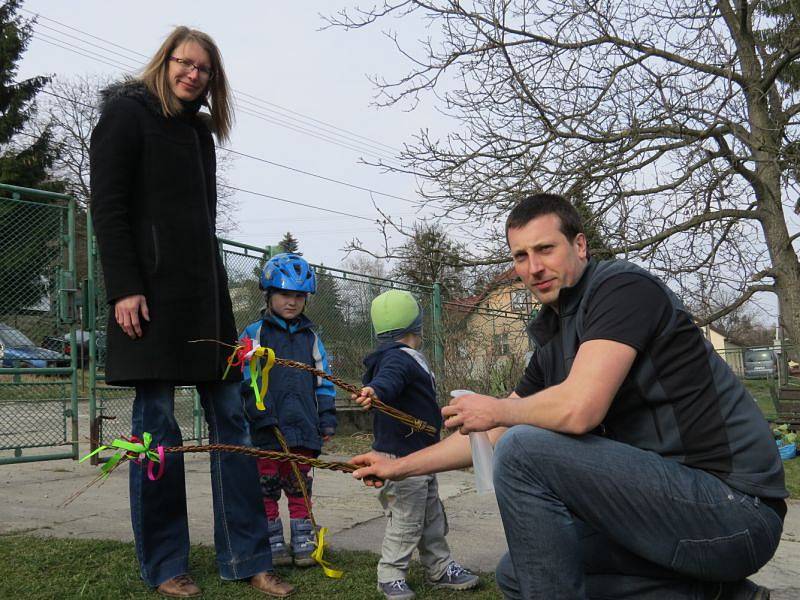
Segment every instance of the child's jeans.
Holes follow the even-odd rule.
[[[283,490],[287,498],[290,519],[308,519],[310,515],[299,484],[292,468],[292,463],[279,461],[267,458],[259,458],[257,461],[264,507],[268,520],[273,521],[279,517],[279,510],[278,501]],[[304,479],[310,504],[311,500],[313,479],[310,465],[296,463]],[[315,453],[307,448],[297,447],[289,449],[291,453],[314,458]]]
[[[382,546],[381,558],[376,569],[378,582],[385,583],[405,578],[414,549],[418,548],[421,562],[430,580],[437,580],[442,576],[452,560],[449,547],[445,538],[448,531],[448,526],[444,508],[438,495],[438,483],[435,475],[415,476],[401,481],[386,481],[380,489],[379,499],[388,518]]]

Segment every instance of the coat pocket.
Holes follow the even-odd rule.
[[[153,260],[152,265],[150,271],[151,274],[155,274],[159,271],[161,253],[160,251],[158,231],[156,225],[152,223],[151,227],[152,243]]]

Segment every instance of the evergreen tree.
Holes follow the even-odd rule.
[[[466,291],[464,267],[456,266],[466,254],[463,246],[449,238],[442,226],[435,223],[420,222],[415,224],[413,232],[406,242],[396,249],[395,256],[400,259],[392,272],[393,276],[402,281],[420,285],[430,286],[437,282],[441,284],[443,299],[463,297]]]
[[[54,157],[49,128],[32,140],[26,136],[20,140],[18,134],[23,132],[35,113],[34,99],[39,90],[47,83],[48,78],[40,76],[17,82],[18,64],[31,38],[32,22],[17,16],[21,0],[9,0],[0,5],[0,183],[62,192],[64,185],[49,179],[48,172]],[[31,204],[5,201],[0,204],[0,313],[9,313],[37,304],[46,292],[53,267],[42,256],[42,249],[50,246],[59,234],[59,213]]]
[[[18,70],[18,64],[31,38],[32,32],[32,22],[21,19],[17,14],[21,0],[10,0],[0,6],[0,182],[19,186],[61,190],[63,186],[47,185],[47,171],[54,159],[49,130],[45,129],[38,139],[21,141],[15,139],[33,117],[35,111],[34,98],[39,91],[50,79],[44,76],[34,77],[21,82],[15,81]]]
[[[284,252],[297,254],[302,255],[302,253],[298,251],[299,249],[299,241],[293,236],[291,232],[286,232],[283,238],[278,245]]]

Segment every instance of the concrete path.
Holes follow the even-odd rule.
[[[90,488],[66,508],[58,507],[64,500],[95,477],[97,470],[89,464],[63,460],[50,462],[0,466],[0,533],[23,532],[41,536],[94,538],[127,541],[132,539],[129,520],[126,473],[116,472],[103,485]],[[479,571],[491,572],[506,548],[503,532],[496,503],[492,495],[477,495],[474,491],[472,475],[465,472],[452,472],[440,475],[440,494],[446,506],[450,528],[448,539],[455,557],[466,566]],[[345,474],[316,470],[314,483],[315,517],[320,524],[329,528],[333,548],[379,551],[384,527],[384,519],[374,490],[365,487]],[[773,600],[795,600],[800,598],[800,502],[794,501],[790,506],[782,541],[775,558],[752,579],[771,588]],[[190,529],[193,543],[213,544],[212,514],[207,455],[188,455],[186,461]]]

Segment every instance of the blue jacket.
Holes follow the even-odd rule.
[[[378,411],[374,411],[373,424],[373,431],[375,439],[373,446],[375,450],[400,456],[404,456],[438,442],[442,421],[441,412],[436,400],[435,380],[422,354],[399,342],[392,342],[381,346],[363,360],[366,370],[363,379],[364,385],[373,388],[378,398],[385,403],[424,421],[436,428],[437,432],[434,437],[426,433],[413,431],[406,425]]]
[[[281,449],[272,432],[272,426],[278,425],[289,446],[306,448],[319,452],[322,445],[321,435],[332,435],[336,430],[335,389],[331,382],[298,369],[279,366],[274,366],[269,373],[269,385],[264,402],[266,410],[258,410],[250,381],[250,370],[247,364],[241,389],[254,444],[265,449]],[[270,313],[264,312],[261,319],[247,326],[239,339],[249,337],[274,350],[276,357],[301,362],[330,374],[330,369],[325,349],[320,339],[314,331],[312,321],[303,315],[289,323]]]

